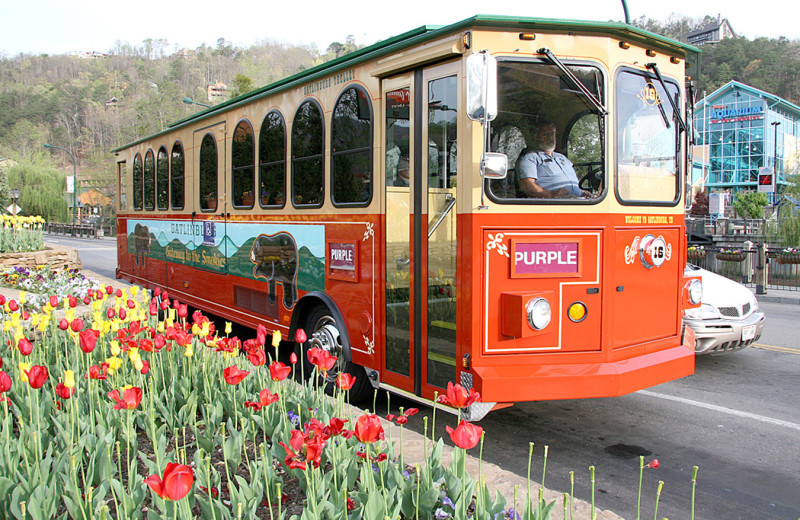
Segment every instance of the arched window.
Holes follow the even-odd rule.
[[[142,191],[143,187],[143,164],[141,155],[137,153],[133,160],[132,176],[133,184],[132,188],[133,202],[133,210],[142,210],[143,204],[143,195]]]
[[[155,210],[155,162],[153,150],[151,149],[146,152],[144,166],[144,210]]]
[[[315,101],[309,100],[301,104],[295,116],[292,126],[292,194],[293,204],[298,207],[319,207],[323,204],[324,194],[323,120],[321,108]]]
[[[259,182],[260,206],[265,207],[283,207],[285,203],[286,165],[285,159],[286,147],[286,131],[283,116],[277,111],[271,111],[266,116],[262,124],[259,139]]]
[[[209,131],[203,138],[200,149],[199,174],[199,205],[201,210],[214,211],[217,209],[218,194],[217,195],[218,173],[218,161],[217,146],[213,134]]]
[[[232,144],[232,182],[233,206],[237,208],[252,208],[254,204],[255,158],[255,145],[253,131],[249,122],[243,120],[237,126],[234,132]]]
[[[168,210],[169,182],[169,166],[167,150],[165,146],[162,146],[159,150],[156,161],[156,205],[158,210]]]
[[[370,202],[372,195],[372,108],[369,98],[364,90],[358,87],[351,87],[344,91],[338,100],[333,111],[331,155],[332,189],[332,200],[335,205],[365,205]]]
[[[184,208],[185,192],[185,165],[183,148],[180,141],[176,141],[172,149],[170,164],[170,185],[171,203],[172,209],[180,210]]]

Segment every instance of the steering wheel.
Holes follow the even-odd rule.
[[[597,192],[602,189],[603,177],[603,162],[597,162],[575,163],[573,166],[576,171],[579,167],[586,168],[587,172],[579,181],[579,187],[583,190]]]

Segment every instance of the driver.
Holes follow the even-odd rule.
[[[524,193],[530,197],[541,198],[584,197],[592,197],[591,192],[579,188],[579,181],[570,160],[561,153],[555,152],[556,140],[556,126],[551,122],[542,122],[537,127],[534,138],[535,144],[535,150],[524,153],[518,160],[517,169],[519,171],[520,185]]]

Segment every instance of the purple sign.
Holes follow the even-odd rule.
[[[329,243],[329,265],[330,269],[354,271],[356,267],[355,243]]]
[[[535,275],[566,274],[578,274],[578,243],[574,242],[556,243],[557,242],[525,243],[515,242],[513,246],[513,270],[512,275],[520,276]]]

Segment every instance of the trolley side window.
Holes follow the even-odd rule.
[[[367,205],[372,197],[372,107],[366,92],[359,88],[353,87],[346,89],[337,102],[333,112],[331,161],[332,179],[332,200],[335,205]]]
[[[248,121],[241,121],[237,126],[233,134],[232,151],[232,174],[233,204],[235,208],[248,209],[253,207],[254,203],[255,159],[255,142],[252,128]]]
[[[178,210],[183,209],[185,197],[185,166],[184,153],[182,145],[179,141],[176,141],[172,149],[170,165],[170,192],[172,209]]]
[[[204,137],[202,141],[200,150],[199,173],[199,203],[201,210],[210,211],[215,211],[217,208],[218,159],[217,145],[213,135],[209,132]]]
[[[146,152],[144,166],[144,210],[155,210],[155,162],[153,150],[151,149]]]
[[[281,208],[285,205],[286,177],[286,130],[283,116],[277,111],[271,111],[266,115],[262,124],[259,139],[259,180],[260,206],[267,208]]]
[[[509,173],[506,179],[488,181],[488,194],[495,202],[516,204],[580,202],[590,202],[602,192],[606,184],[605,159],[605,138],[602,117],[593,103],[553,63],[535,60],[519,61],[506,60],[498,62],[498,115],[492,123],[491,150],[505,154],[508,159]],[[595,98],[603,102],[605,95],[604,77],[600,69],[594,66],[569,64],[568,68]]]
[[[156,161],[156,203],[157,209],[163,211],[168,209],[169,169],[169,165],[167,151],[165,146],[161,146],[159,150]]]
[[[309,100],[301,104],[295,116],[292,126],[292,196],[293,204],[297,207],[319,207],[323,204],[324,195],[323,118],[321,109],[315,101]]]
[[[617,196],[622,203],[653,203],[672,204],[677,203],[679,196],[678,156],[679,148],[679,125],[667,96],[672,97],[676,107],[680,105],[678,85],[666,82],[667,93],[660,82],[641,72],[624,70],[618,74],[616,85],[617,116],[616,120]]]
[[[142,210],[142,201],[143,197],[142,193],[143,185],[143,167],[141,155],[137,153],[134,158],[132,172],[132,185],[133,207],[134,210]]]

